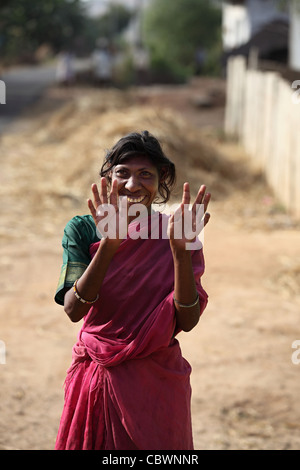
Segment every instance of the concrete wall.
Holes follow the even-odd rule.
[[[289,66],[293,69],[300,72],[300,2],[296,0],[292,0],[290,7],[290,36],[289,40],[290,44],[289,49]],[[300,79],[300,73],[299,76]]]

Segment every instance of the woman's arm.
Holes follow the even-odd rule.
[[[191,251],[177,252],[173,249],[174,271],[174,298],[175,298],[174,302],[176,314],[176,322],[178,328],[184,331],[189,331],[197,325],[200,317],[200,308],[199,301],[195,304],[198,294],[196,288],[191,256]]]
[[[196,326],[200,317],[200,308],[199,301],[192,264],[191,251],[187,249],[187,244],[191,242],[183,233],[181,238],[174,238],[174,226],[176,218],[181,217],[181,226],[184,227],[184,204],[189,205],[190,201],[190,192],[188,183],[184,183],[182,203],[177,214],[173,214],[170,218],[169,227],[170,245],[173,256],[174,266],[174,302],[176,314],[177,327],[184,331],[189,331]],[[197,208],[197,204],[203,204],[204,214],[203,226],[207,225],[210,215],[206,212],[210,197],[209,193],[205,194],[206,186],[201,186],[192,209],[194,224],[196,227]]]
[[[93,301],[97,296],[100,289],[110,263],[118,247],[115,243],[111,244],[109,239],[103,239],[100,243],[97,251],[91,262],[83,274],[78,280],[77,285],[77,289],[80,296],[82,298],[89,301]],[[64,300],[64,309],[72,322],[78,322],[86,315],[91,306],[90,304],[81,302],[75,295],[73,288],[72,288],[66,292]]]
[[[95,255],[83,274],[78,280],[76,286],[77,292],[82,299],[92,302],[96,299],[111,261],[122,240],[121,238],[110,239],[108,238],[102,238]],[[86,314],[91,307],[91,303],[84,303],[77,298],[73,288],[66,292],[64,299],[64,309],[71,321],[76,322],[80,321]],[[96,226],[103,216],[99,214],[98,210],[101,205],[108,203],[107,188],[105,178],[101,178],[100,195],[96,184],[91,185],[94,198],[94,203],[89,198],[88,205]],[[117,205],[117,185],[113,184],[109,202],[118,210]]]

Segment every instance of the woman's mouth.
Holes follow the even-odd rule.
[[[146,197],[145,195],[137,197],[127,196],[127,201],[130,203],[142,203]]]

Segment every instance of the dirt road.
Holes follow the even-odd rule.
[[[214,190],[210,211],[211,220],[205,231],[205,246],[206,270],[203,283],[209,295],[209,305],[197,327],[191,333],[180,333],[179,338],[185,356],[192,366],[194,440],[196,449],[300,449],[300,411],[299,406],[300,366],[292,362],[292,342],[300,338],[299,315],[300,307],[299,272],[300,239],[297,224],[282,211],[272,194],[248,163],[242,151],[234,144],[223,140],[221,131],[224,108],[222,102],[210,108],[198,108],[194,98],[216,87],[205,81],[192,86],[178,89],[152,89],[150,94],[143,89],[134,95],[140,107],[158,105],[178,110],[188,125],[197,127],[198,135],[230,161],[232,174],[241,168],[241,181],[220,179],[220,172],[206,173]],[[46,216],[52,213],[47,183],[57,177],[59,170],[51,158],[66,139],[66,127],[63,135],[49,133],[42,138],[39,133],[45,123],[53,125],[44,104],[30,125],[26,121],[26,131],[23,135],[20,127],[0,142],[2,157],[1,185],[2,191],[0,264],[1,268],[0,289],[0,339],[5,345],[5,356],[0,364],[0,449],[53,449],[63,401],[63,383],[70,360],[71,349],[80,325],[71,323],[53,299],[61,263],[61,234],[66,219],[77,210],[75,188],[72,198],[67,198],[61,189],[59,204],[53,195],[55,209],[60,215],[54,220]],[[44,157],[47,150],[49,158],[39,163],[30,159],[34,150]],[[195,160],[191,157],[190,171],[197,172]],[[70,168],[70,178],[75,178]],[[35,191],[41,196],[36,200]]]

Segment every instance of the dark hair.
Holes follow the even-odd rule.
[[[121,138],[107,153],[99,175],[106,177],[109,184],[111,183],[110,171],[117,165],[133,157],[140,156],[147,156],[158,171],[159,181],[158,192],[162,199],[162,200],[158,202],[165,203],[169,200],[171,192],[176,180],[176,174],[175,165],[166,157],[158,140],[146,130],[140,133],[131,133]]]

